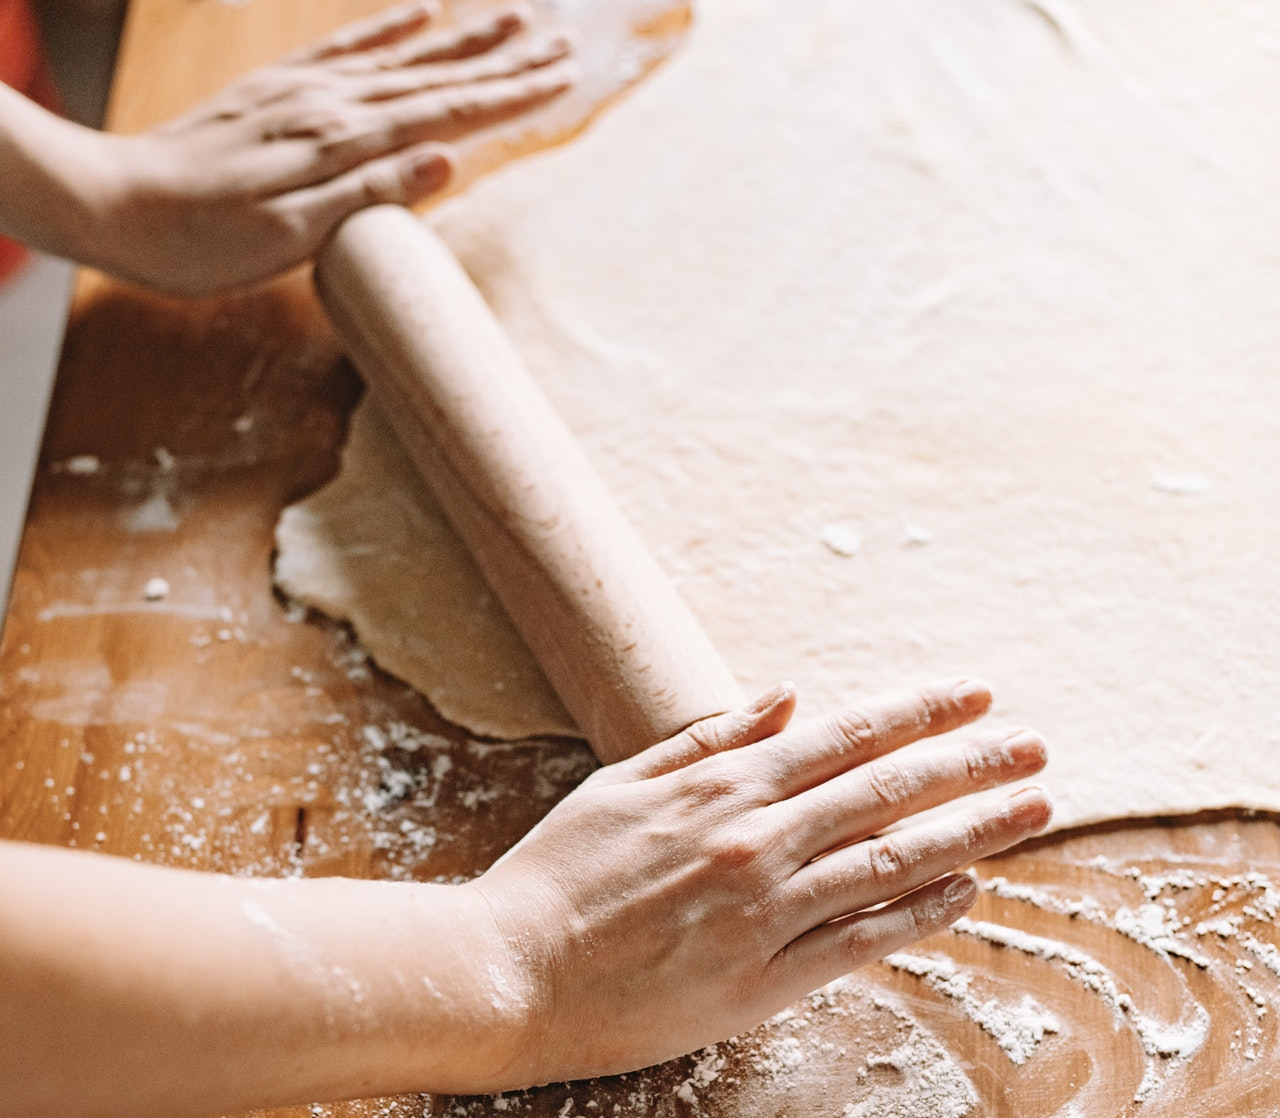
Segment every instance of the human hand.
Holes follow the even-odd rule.
[[[1048,820],[1049,804],[1038,789],[912,822],[913,813],[1029,775],[1045,763],[1042,741],[1025,730],[980,736],[963,745],[901,749],[976,719],[990,704],[985,688],[938,685],[876,701],[791,730],[794,694],[778,687],[747,709],[713,719],[589,778],[486,874],[465,886],[353,880],[232,878],[144,865],[128,860],[0,841],[0,893],[20,901],[0,908],[0,1117],[122,1115],[149,1118],[219,1114],[327,1099],[415,1092],[477,1093],[639,1068],[741,1032],[838,975],[945,927],[971,905],[976,889],[953,871],[1035,833]]]
[[[85,180],[79,192],[100,219],[86,223],[86,242],[75,256],[120,276],[163,290],[192,295],[253,283],[308,259],[347,215],[373,203],[415,203],[444,188],[454,168],[448,142],[541,104],[568,88],[576,78],[570,39],[562,34],[528,35],[526,10],[512,7],[485,24],[458,31],[427,30],[436,13],[435,2],[418,2],[382,13],[241,79],[191,112],[165,125],[137,136],[100,135],[72,172]]]
[[[1031,775],[1045,765],[1044,742],[1029,730],[1012,730],[936,747],[896,752],[920,739],[956,729],[985,713],[991,696],[982,685],[941,684],[884,698],[790,730],[795,694],[786,685],[768,692],[747,709],[708,720],[640,755],[597,771],[495,866],[470,886],[482,895],[511,952],[505,988],[519,991],[526,1031],[520,1061],[503,1073],[511,1083],[486,1084],[486,1089],[622,1072],[674,1057],[752,1027],[806,993],[863,964],[945,928],[973,905],[977,886],[956,871],[1042,830],[1052,809],[1040,788],[1024,788],[994,804],[969,805],[881,834],[918,812]]]

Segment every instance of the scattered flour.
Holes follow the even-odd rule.
[[[716,1046],[711,1046],[701,1052],[692,1072],[675,1090],[676,1096],[686,1103],[693,1104],[697,1102],[697,1092],[711,1086],[719,1077],[725,1067],[726,1061],[724,1056],[720,1054]]]
[[[832,523],[825,526],[820,533],[820,541],[835,555],[845,558],[851,558],[857,555],[863,541],[862,534],[850,525],[839,523]]]
[[[752,1062],[755,1070],[775,1080],[785,1080],[805,1065],[805,1054],[800,1040],[794,1036],[783,1036],[769,1041]]]
[[[1183,943],[1179,937],[1182,925],[1178,917],[1159,904],[1148,903],[1135,910],[1120,908],[1116,911],[1109,926],[1139,944],[1159,954],[1184,958],[1203,970],[1210,966],[1210,960]]]
[[[1260,941],[1251,934],[1246,934],[1239,937],[1240,944],[1252,954],[1276,977],[1280,979],[1280,950],[1271,944]]]
[[[904,1016],[907,1034],[902,1043],[886,1054],[867,1056],[863,1075],[878,1069],[892,1069],[900,1074],[896,1083],[875,1085],[868,1096],[859,1102],[847,1104],[842,1118],[961,1118],[974,1108],[979,1100],[975,1089],[960,1067],[935,1038]]]
[[[1045,910],[1088,921],[1119,933],[1162,957],[1174,956],[1185,959],[1203,970],[1209,967],[1211,961],[1181,939],[1181,920],[1172,910],[1172,901],[1167,906],[1149,902],[1134,909],[1120,907],[1110,916],[1096,901],[1089,898],[1063,898],[1046,891],[1012,883],[1000,876],[981,884],[983,888],[1001,898],[1020,901]],[[1179,883],[1178,888],[1190,887]]]
[[[929,529],[917,524],[908,521],[903,524],[902,542],[904,546],[913,547],[925,546],[933,540],[933,534]]]
[[[954,931],[1061,965],[1071,978],[1102,998],[1119,1021],[1128,1021],[1137,1033],[1146,1057],[1146,1069],[1135,1099],[1140,1102],[1149,1100],[1183,1062],[1199,1051],[1208,1035],[1210,1018],[1203,1006],[1192,1000],[1190,1019],[1184,1018],[1175,1023],[1160,1022],[1138,1011],[1129,995],[1121,991],[1110,971],[1094,958],[1067,944],[999,924],[962,918],[953,925]]]
[[[1013,1064],[1020,1065],[1026,1062],[1046,1035],[1059,1033],[1062,1025],[1053,1014],[1027,995],[1015,1007],[991,998],[982,1002],[970,992],[973,976],[959,971],[951,960],[931,958],[903,953],[886,956],[885,961],[891,967],[923,978],[931,988],[955,1002],[963,1014],[990,1035]]]
[[[53,465],[54,472],[64,472],[73,476],[92,476],[98,473],[101,468],[101,460],[95,455],[86,454],[71,457]]]
[[[1211,492],[1212,484],[1208,478],[1202,475],[1193,473],[1165,473],[1155,475],[1152,479],[1152,485],[1155,490],[1162,493],[1181,496],[1201,496]]]
[[[175,531],[181,523],[180,519],[169,499],[168,494],[162,491],[156,491],[140,504],[122,513],[121,520],[128,531],[141,534]]]

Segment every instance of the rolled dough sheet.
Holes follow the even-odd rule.
[[[443,716],[481,735],[513,738],[575,733],[575,726],[437,504],[426,490],[383,416],[367,402],[354,414],[338,477],[315,494],[285,510],[277,527],[276,583],[288,594],[350,624],[382,667],[418,688]]]
[[[492,176],[434,218],[745,686],[795,678],[809,713],[904,683],[955,673],[982,676],[997,690],[997,721],[1035,725],[1050,739],[1057,825],[1232,805],[1280,810],[1280,77],[1280,3],[1113,0],[705,0],[684,53],[574,144]],[[421,687],[448,715],[492,734],[562,726],[524,667],[512,687],[514,643],[481,590],[458,591],[463,554],[452,544],[421,563],[422,545],[398,534],[412,520],[433,540],[445,533],[429,501],[394,525],[366,499],[350,510],[328,490],[285,514],[281,570],[291,591],[355,622],[376,659]],[[365,438],[362,414],[343,471],[383,473],[391,437]],[[343,566],[322,594],[292,562],[303,547]],[[394,657],[437,613],[431,655],[412,662]],[[349,544],[364,517],[383,517],[365,551]],[[457,701],[481,696],[483,717]]]

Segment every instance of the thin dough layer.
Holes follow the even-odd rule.
[[[377,408],[366,400],[353,417],[340,473],[327,487],[285,510],[277,527],[276,582],[287,593],[340,620],[349,621],[381,667],[418,688],[442,715],[480,735],[513,738],[576,733],[576,728],[430,493],[424,490],[411,463]]]
[[[795,678],[808,713],[934,675],[978,674],[997,690],[997,720],[1034,725],[1050,739],[1057,825],[1232,805],[1280,810],[1280,149],[1273,132],[1280,115],[1280,3],[1146,4],[1138,0],[903,0],[704,0],[688,49],[576,143],[492,176],[438,214],[437,223],[746,687]],[[393,565],[358,592],[399,604],[407,582],[438,598],[443,633],[426,672],[397,665],[389,651],[426,622],[399,607],[355,625],[377,658],[472,728],[520,736],[547,714],[546,699],[504,683],[500,710],[492,693],[517,645],[475,621],[446,558],[431,572],[414,560]],[[293,571],[290,590],[353,619],[353,600],[318,592]],[[325,523],[304,546],[351,550],[348,526]],[[350,449],[344,469],[380,473],[367,439]],[[290,517],[340,514],[341,502],[322,492]],[[377,550],[416,556],[421,546],[378,529]],[[483,724],[444,697],[485,695]],[[294,545],[282,529],[282,577]],[[442,533],[423,504],[424,531]]]

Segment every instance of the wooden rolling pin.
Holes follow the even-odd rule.
[[[741,691],[710,641],[623,514],[510,343],[482,297],[446,246],[422,221],[400,207],[377,205],[349,218],[317,259],[316,286],[347,350],[417,466],[567,708],[603,762],[619,760],[742,701]]]

